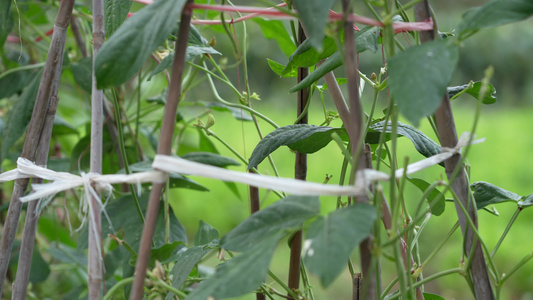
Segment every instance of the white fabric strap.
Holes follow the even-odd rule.
[[[94,195],[99,194],[91,187],[91,183],[99,190],[112,190],[111,184],[124,183],[140,184],[146,182],[165,182],[168,178],[168,173],[176,173],[193,175],[233,182],[237,182],[262,188],[276,190],[292,194],[305,195],[345,195],[352,196],[365,194],[370,183],[378,181],[387,181],[390,177],[384,172],[368,169],[357,172],[356,184],[352,186],[344,186],[309,182],[287,178],[281,178],[235,171],[203,164],[186,160],[181,158],[162,155],[156,155],[152,165],[155,171],[141,172],[132,174],[104,175],[90,173],[79,176],[64,172],[58,172],[41,167],[26,159],[20,157],[17,161],[17,169],[0,174],[0,182],[13,180],[21,178],[41,178],[54,182],[43,184],[32,184],[33,192],[20,200],[25,202],[56,194],[80,186],[84,186],[88,193]],[[469,144],[482,143],[484,139],[474,140],[470,134],[464,132],[454,148],[442,148],[442,153],[430,157],[407,166],[406,175],[411,174],[440,163],[461,151],[461,149]],[[403,167],[395,172],[396,177],[401,177],[404,173]]]

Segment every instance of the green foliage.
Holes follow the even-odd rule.
[[[257,244],[264,239],[273,236],[277,236],[282,232],[286,234],[293,230],[298,228],[304,222],[309,219],[318,215],[320,211],[320,204],[318,197],[306,196],[289,196],[253,214],[247,219],[241,223],[223,238],[220,245],[225,249],[232,251],[244,251]]]
[[[28,124],[29,124],[32,114],[35,101],[41,78],[42,72],[35,74],[24,91],[18,98],[10,112],[5,127],[2,131],[1,149],[0,162],[6,158],[9,150],[13,147],[15,143],[24,133]]]
[[[328,21],[329,13],[329,9],[331,9],[335,2],[334,0],[296,0],[292,2],[299,14],[304,27],[311,42],[311,45],[319,51],[322,51],[322,41],[325,35],[324,31]]]
[[[140,69],[152,51],[162,44],[174,29],[176,20],[180,14],[185,2],[184,0],[175,0],[171,1],[161,0],[157,0],[152,4],[144,8],[125,21],[123,25],[118,28],[113,35],[103,46],[100,51],[96,60],[95,66],[97,82],[97,86],[101,89],[116,86],[124,83],[135,75]]]
[[[477,100],[484,104],[492,104],[496,102],[496,89],[492,84],[488,84],[488,90],[486,94],[482,99],[478,99],[481,97],[480,92],[482,86],[482,82],[472,82],[474,83],[459,86],[451,87],[447,88],[448,95],[450,99],[459,95],[463,92],[466,92]]]
[[[533,3],[528,0],[493,0],[479,7],[473,8],[465,12],[463,16],[463,21],[458,26],[458,36],[460,40],[465,38],[475,33],[480,29],[498,26],[523,20],[533,15]]]
[[[312,223],[307,232],[304,244],[304,261],[310,272],[320,277],[321,283],[324,287],[329,286],[333,281],[344,269],[353,249],[369,235],[372,229],[376,216],[376,211],[373,206],[366,204],[355,204],[347,207],[341,208],[331,213],[326,217],[320,217]]]
[[[132,1],[124,0],[105,0],[104,3],[105,28],[105,32],[106,38],[109,38],[122,24],[126,18],[130,10],[131,4],[132,6]]]
[[[456,46],[448,41],[444,40],[437,40],[413,47],[401,52],[388,60],[389,85],[392,95],[396,102],[401,113],[412,123],[417,127],[421,118],[431,115],[440,105],[444,94],[449,83],[458,60],[458,50]]]

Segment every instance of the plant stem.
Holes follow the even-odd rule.
[[[21,157],[31,160],[34,160],[38,144],[41,137],[42,130],[49,104],[52,87],[52,82],[60,64],[59,59],[63,55],[67,29],[75,0],[66,0],[61,2],[58,14],[56,18],[55,25],[56,30],[53,32],[52,40],[41,79],[32,114],[21,155]],[[25,194],[30,179],[17,179],[15,183],[8,211],[4,225],[0,242],[0,282],[4,283],[13,244],[20,215],[22,204],[19,199]],[[0,287],[0,295],[3,288],[3,283]]]
[[[491,257],[494,257],[499,247],[510,230],[510,229],[516,220],[519,214],[522,210],[521,208],[517,208],[517,209],[511,218],[511,219],[508,223],[502,235],[494,248],[494,249],[491,254]]]
[[[90,156],[90,172],[101,174],[102,170],[103,144],[103,103],[104,99],[103,90],[99,90],[96,85],[96,78],[94,66],[99,51],[105,40],[104,27],[104,5],[103,0],[92,0],[93,18],[93,58],[91,112],[91,133]],[[89,213],[88,229],[89,233],[88,242],[89,251],[88,258],[88,300],[97,300],[101,298],[101,292],[103,284],[103,255],[101,225],[101,208],[98,200],[92,196],[85,201],[91,201],[92,205],[88,207],[93,211]]]
[[[23,235],[20,248],[16,278],[13,288],[12,295],[12,299],[21,299],[25,297],[27,293],[31,267],[32,257],[35,244],[36,231],[39,218],[37,208],[41,199],[30,202],[27,207]],[[50,101],[38,146],[36,160],[36,165],[46,165],[50,147],[50,143],[55,115],[57,110],[59,99],[57,95],[60,80],[62,65],[63,55],[60,55],[57,67],[58,69],[54,75],[52,84]],[[45,181],[40,178],[34,178],[31,184],[39,184]]]
[[[185,56],[192,13],[190,6],[194,1],[188,0],[183,8],[181,18],[179,30],[175,48],[175,55],[172,67],[172,74],[165,106],[165,111],[161,129],[160,138],[157,151],[158,154],[169,155],[171,151],[171,145],[173,138],[178,105],[181,97],[181,83],[185,62]],[[135,277],[130,296],[130,300],[142,300],[145,275],[151,250],[151,246],[159,212],[160,200],[164,183],[153,184],[149,199],[146,216],[146,220],[141,239],[135,270]]]
[[[465,242],[465,250],[468,257],[472,256],[471,274],[476,298],[489,300],[494,298],[481,244],[474,234],[475,229],[477,226],[477,213],[475,205],[471,196],[465,172],[462,163],[462,158],[460,154],[456,154],[444,162],[445,164],[445,170],[453,191],[457,194],[459,200],[455,202],[458,216]],[[443,97],[442,103],[435,113],[435,117],[442,147],[454,147],[458,141],[455,124],[447,92]],[[422,21],[431,17],[431,14],[428,1],[426,0],[415,5],[415,16],[417,21]],[[420,32],[420,38],[421,42],[427,42],[435,39],[437,28],[434,23],[434,30],[430,31]],[[467,219],[471,219],[473,224],[473,228],[468,228]],[[458,201],[467,209],[464,213],[460,208]],[[458,169],[456,176],[453,176]],[[475,249],[471,252],[468,250]]]
[[[112,99],[113,97],[113,103],[115,115],[117,133],[117,137],[118,144],[120,151],[121,156],[124,163],[124,169],[126,174],[131,174],[131,170],[130,170],[128,161],[127,160],[127,155],[125,147],[125,140],[121,120],[119,103],[118,102],[118,96],[115,89]],[[143,224],[145,223],[145,220],[135,188],[133,184],[129,184],[130,191],[135,204],[136,209],[140,219]]]
[[[292,237],[290,241],[290,252],[289,271],[288,282],[290,290],[299,290],[301,263],[302,242],[303,234],[302,230],[300,228]],[[305,88],[298,91],[297,96],[297,124],[308,124],[308,114],[306,108],[308,107],[310,91],[310,88]],[[295,173],[295,179],[297,179],[305,181],[307,176],[307,155],[296,151],[295,156],[295,163],[294,167]],[[307,38],[301,23],[299,23],[298,30],[298,44],[300,45]],[[309,68],[298,68],[298,76],[297,81],[300,82],[308,76],[309,72]],[[295,300],[298,298],[292,298],[290,294],[289,294],[288,299]]]
[[[272,272],[269,269],[268,273],[270,277],[274,279],[282,288],[286,290],[289,295],[294,299],[298,299],[298,297],[296,293],[292,290],[280,279]]]

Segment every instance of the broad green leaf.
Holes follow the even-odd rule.
[[[190,300],[201,300],[210,299],[210,295],[214,299],[221,299],[240,296],[253,291],[260,286],[266,277],[272,256],[277,244],[282,236],[281,232],[277,232],[267,236],[263,236],[243,253],[216,267],[216,273],[204,281],[186,297]]]
[[[209,244],[212,240],[219,238],[219,234],[218,230],[217,230],[207,223],[202,220],[200,220],[199,224],[199,228],[194,238],[194,245],[197,246],[205,245]]]
[[[522,197],[514,193],[489,183],[480,181],[474,183],[470,186],[473,192],[474,198],[477,205],[477,209],[481,209],[489,205],[510,201],[515,202],[522,200]]]
[[[300,150],[304,153],[311,153],[316,151],[328,144],[331,139],[331,133],[335,131],[338,132],[344,130],[339,128],[323,127],[305,124],[296,124],[294,125],[290,125],[279,128],[270,133],[260,141],[253,151],[249,161],[248,169],[254,168],[279,147],[292,144],[296,149]],[[301,143],[294,145],[294,143],[300,142],[314,135],[321,133],[320,139],[309,142],[309,144]]]
[[[173,275],[172,286],[178,289],[180,289],[188,278],[189,275],[196,264],[198,264],[203,257],[210,250],[204,250],[203,247],[193,247],[187,249],[179,254],[177,258],[176,263],[171,271]]]
[[[314,196],[296,196],[292,195],[282,199],[253,214],[241,223],[224,237],[221,242],[221,246],[225,249],[232,251],[244,251],[257,244],[262,240],[274,235],[292,230],[299,227],[302,223],[320,213],[320,203],[318,197]]]
[[[9,34],[10,33],[14,23],[13,14],[11,10],[11,2],[13,1],[0,1],[0,49],[2,48]]]
[[[480,90],[483,82],[474,82],[471,88],[468,88],[469,84],[459,86],[449,87],[447,89],[448,95],[450,99],[466,89],[465,93],[466,92],[477,100],[484,104],[492,104],[496,102],[496,89],[492,84],[488,84],[488,90],[486,94],[483,99],[479,99],[480,95]]]
[[[373,206],[361,203],[357,203],[337,210],[331,213],[326,217],[320,217],[311,224],[307,232],[303,249],[304,260],[307,267],[312,274],[317,275],[320,279],[323,287],[328,287],[341,272],[346,268],[348,259],[354,248],[370,234],[376,217],[376,210]]]
[[[30,121],[32,114],[41,78],[42,72],[38,72],[33,78],[21,95],[19,96],[11,110],[9,111],[6,124],[2,133],[0,162],[2,162],[11,148],[20,137],[24,135],[25,130]]]
[[[97,83],[98,88],[101,89],[117,86],[124,83],[134,76],[141,68],[151,52],[164,42],[174,28],[186,0],[156,0],[151,4],[140,10],[134,15],[126,20],[104,44],[99,53],[95,64]]]
[[[427,201],[431,211],[432,215],[440,216],[444,212],[445,208],[445,198],[438,189],[432,188],[427,195]],[[426,192],[430,186],[428,182],[422,179],[418,178],[413,178],[407,177],[407,180],[417,187],[422,193]]]
[[[287,68],[283,65],[273,60],[267,58],[267,61],[272,71],[281,77],[286,77],[284,78],[291,77],[296,77],[298,76],[297,71],[297,69],[293,69],[288,72],[284,74],[283,73],[284,69],[286,69]]]
[[[71,233],[68,228],[61,226],[60,227],[61,221],[54,218],[54,219],[45,215],[39,218],[37,230],[38,230],[38,234],[44,237],[50,241],[57,241],[70,247],[76,247],[76,241],[72,238]]]
[[[113,33],[117,30],[127,17],[129,11],[133,1],[127,0],[104,0],[104,5],[105,27],[105,34],[107,38],[111,37]]]
[[[259,25],[262,32],[266,39],[274,39],[282,52],[288,57],[293,53],[296,48],[295,43],[289,35],[287,30],[282,22],[278,20],[268,20],[260,18],[253,18],[252,20]]]
[[[530,0],[493,0],[481,6],[468,10],[463,16],[463,20],[458,27],[458,38],[460,41],[482,29],[506,24],[523,20],[530,17],[533,13],[533,2]]]
[[[76,62],[73,62],[71,66],[71,70],[75,81],[82,89],[89,93],[93,92],[92,91],[92,55],[91,57],[83,58]]]
[[[60,116],[59,115],[55,115],[52,134],[56,136],[59,135],[78,134],[78,130],[73,126],[70,124]]]
[[[330,128],[328,129],[321,130],[314,133],[310,136],[306,138],[296,142],[289,144],[288,143],[288,147],[301,153],[314,153],[328,145],[332,138],[332,133],[337,133],[344,141],[348,141],[349,138],[344,128]]]
[[[45,281],[48,277],[51,271],[48,263],[44,260],[38,247],[34,247],[31,265],[31,270],[29,280],[32,283],[37,283]]]
[[[299,83],[288,91],[295,92],[309,86],[321,78],[327,73],[343,65],[343,58],[340,52],[337,51],[332,55],[322,64],[318,67],[304,79]],[[366,27],[355,34],[356,37],[357,53],[360,53],[366,50],[370,50],[374,52],[377,50],[377,39],[378,41],[380,30],[376,27]]]
[[[441,153],[441,147],[435,142],[433,140],[417,129],[409,125],[398,122],[397,127],[397,133],[398,135],[406,137],[412,141],[417,151],[424,156],[429,157]],[[384,121],[380,121],[370,126],[370,129],[366,137],[366,142],[372,144],[377,144],[379,141],[379,135],[374,132],[384,132],[389,133],[392,131],[390,122],[384,129]],[[387,135],[386,140],[388,140],[391,138]]]
[[[302,23],[311,42],[311,45],[320,51],[322,50],[322,41],[325,35],[325,28],[328,22],[329,11],[335,3],[335,0],[294,0],[292,2],[299,14]]]
[[[220,167],[235,166],[239,166],[240,163],[233,159],[228,157],[222,156],[218,154],[207,152],[193,152],[182,155],[181,158],[182,158],[196,162],[215,166]]]
[[[282,74],[288,73],[298,67],[305,67],[305,68],[313,66],[318,63],[323,59],[327,58],[337,51],[337,46],[334,39],[330,37],[326,37],[323,41],[322,51],[318,52],[315,48],[312,47],[310,38],[306,40],[300,44],[296,50],[289,58],[289,62],[283,71]]]
[[[418,46],[412,47],[404,51],[389,59],[388,64],[389,84],[390,90],[396,102],[401,113],[412,123],[417,127],[421,118],[431,115],[439,107],[458,60],[458,50],[456,45],[444,40],[436,40]]]
[[[33,72],[29,71],[19,71],[7,75],[0,79],[0,99],[8,98],[15,94],[20,92],[28,85],[28,81],[32,79]]]

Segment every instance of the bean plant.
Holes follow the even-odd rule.
[[[10,195],[10,202],[3,205],[0,268],[2,298],[23,299],[224,299],[237,297],[263,299],[319,299],[316,291],[330,287],[340,277],[348,277],[346,289],[353,291],[352,299],[443,299],[430,283],[451,275],[465,281],[464,298],[501,299],[507,281],[533,257],[531,251],[503,270],[497,268],[495,255],[520,213],[533,204],[533,195],[521,196],[487,182],[470,182],[468,158],[470,147],[484,147],[475,135],[482,106],[496,102],[496,89],[490,82],[494,70],[489,65],[477,80],[450,87],[460,57],[459,51],[478,31],[528,19],[533,13],[533,3],[528,0],[493,0],[467,10],[451,32],[439,31],[437,20],[428,0],[398,1],[300,0],[243,2],[244,6],[227,0],[99,0],[76,2],[72,0],[1,1],[0,6],[0,103],[2,108],[0,157],[3,172],[2,197]],[[199,216],[200,223],[192,241],[175,213],[196,214],[180,207],[174,188],[200,191],[219,198],[235,197],[249,200],[250,216],[223,235]],[[293,123],[277,124],[278,101],[259,96],[253,78],[273,75],[287,87],[286,97],[293,100]],[[492,205],[514,201],[516,208],[494,249],[488,247],[478,225],[478,214],[496,213]],[[437,258],[456,230],[463,234],[456,267],[432,272],[425,267]],[[472,113],[470,134],[458,135],[451,103],[459,97],[476,99],[477,109]],[[327,175],[325,182],[305,182],[316,152],[331,151],[329,164],[340,166],[340,173]],[[266,39],[269,52],[283,54],[264,57],[270,69],[252,71],[249,44]],[[225,130],[241,136],[245,129],[254,131],[260,140],[250,154],[222,136]],[[456,222],[443,237],[424,229],[428,223],[440,224],[443,211],[455,209]],[[291,248],[285,273],[274,272],[270,263],[283,246]],[[419,162],[411,161],[398,149],[400,140],[409,140],[416,151],[428,159]],[[198,175],[224,181],[225,196],[209,192],[210,186],[194,180]],[[294,174],[281,171],[277,152],[290,148]],[[379,56],[373,72],[364,73],[358,68],[361,58]],[[438,180],[420,175],[423,168],[431,168],[443,174]],[[214,115],[228,113],[235,119],[221,125]],[[334,201],[335,210],[320,208],[324,201]],[[364,106],[360,98],[369,96],[371,103]],[[416,197],[407,191],[414,188],[421,191]],[[276,199],[265,204],[265,193]],[[263,111],[253,106],[270,107]]]

